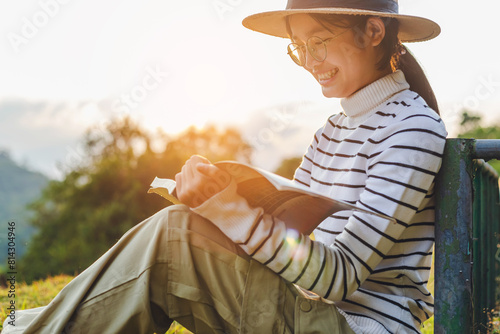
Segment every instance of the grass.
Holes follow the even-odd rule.
[[[50,302],[63,287],[73,279],[73,277],[65,275],[54,276],[46,279],[34,282],[30,285],[23,283],[16,284],[16,309],[19,310],[33,308],[46,305]],[[7,307],[9,306],[10,300],[8,296],[8,289],[2,287],[0,290],[0,330],[1,330],[3,322],[7,316]],[[179,323],[174,322],[166,334],[190,334],[191,332],[182,327]],[[434,326],[434,316],[427,320],[421,330],[423,334],[430,334],[434,333],[433,324]],[[432,294],[434,290],[434,283],[433,276],[432,274],[428,286],[428,287]],[[495,330],[494,333],[500,333]]]
[[[433,334],[434,332],[434,316],[430,318],[422,325],[421,330],[423,334]],[[427,285],[427,289],[429,290],[432,295],[434,295],[434,255],[433,258],[429,280]]]
[[[38,307],[47,305],[57,294],[61,289],[73,279],[73,276],[63,275],[59,275],[34,282],[30,285],[23,283],[16,284],[16,300],[16,310],[20,310]],[[7,307],[9,307],[11,298],[8,297],[9,292],[9,288],[0,287],[0,330],[2,329],[3,323],[7,316]],[[167,334],[190,334],[191,332],[187,330],[177,323],[175,321],[167,332]]]

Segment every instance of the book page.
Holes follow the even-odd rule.
[[[148,191],[148,193],[155,193],[163,197],[169,201],[174,204],[182,204],[173,194],[175,193],[175,188],[176,184],[174,180],[168,179],[163,179],[156,177],[151,184],[151,188]]]
[[[382,219],[394,219],[358,208],[354,205],[334,199],[313,191],[288,179],[264,170],[244,164],[232,161],[223,161],[214,164],[229,174],[236,180],[238,194],[245,198],[252,207],[263,207],[265,213],[275,216],[285,222],[289,228],[295,229],[305,234],[309,234],[325,219],[330,215],[337,212],[348,210],[376,216]],[[156,192],[175,204],[180,204],[179,200],[174,195],[176,181],[156,178],[151,185],[153,187],[147,192]]]
[[[302,189],[309,192],[308,188],[295,182],[294,181],[268,171],[261,169],[257,167],[247,165],[242,163],[230,161],[224,161],[215,163],[216,166],[222,169],[230,174],[238,183],[252,179],[265,177],[277,190],[285,190],[289,189],[298,190]]]
[[[284,222],[289,227],[306,234],[310,234],[316,226],[330,215],[335,212],[352,209],[352,205],[324,197],[318,197],[291,190],[278,191],[266,178],[262,177],[245,181],[238,184],[238,192],[241,196],[245,197],[251,206],[256,207],[262,207],[265,213],[271,214]]]

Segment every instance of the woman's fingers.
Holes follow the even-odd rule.
[[[209,198],[226,188],[230,181],[230,177],[229,174],[221,170],[217,167],[213,165],[203,164],[199,163],[196,167],[198,172],[204,176],[203,183],[201,191],[205,197]]]
[[[176,192],[180,201],[191,207],[195,207],[200,205],[208,199],[224,189],[229,184],[231,179],[230,175],[210,163],[210,161],[203,157],[199,156],[192,156],[185,164],[182,168],[181,172],[177,174],[175,178],[177,183]]]
[[[209,160],[202,156],[198,155],[194,155],[190,157],[186,163],[187,164],[193,164],[195,165],[199,163],[210,164],[212,163]]]
[[[230,174],[211,164],[198,164],[196,167],[199,172],[215,181],[218,186],[222,188],[219,191],[227,187],[231,180],[231,178]]]

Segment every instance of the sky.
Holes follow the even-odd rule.
[[[247,30],[240,24],[244,17],[261,11],[283,9],[287,0],[193,0],[189,1],[151,0],[34,0],[12,1],[0,0],[0,49],[3,60],[0,65],[0,149],[7,149],[16,160],[53,178],[61,178],[61,165],[80,156],[79,146],[85,129],[92,125],[103,126],[111,117],[129,115],[151,130],[159,128],[170,134],[180,133],[190,125],[218,124],[222,126],[237,126],[255,147],[254,164],[267,169],[275,169],[282,158],[301,155],[309,144],[315,130],[323,125],[327,117],[340,111],[339,99],[324,99],[319,85],[308,73],[294,64],[286,54],[287,40],[268,36]],[[500,44],[496,42],[500,29],[497,23],[497,0],[478,0],[473,2],[461,0],[400,0],[400,13],[427,17],[439,23],[442,29],[441,36],[429,42],[407,44],[423,66],[438,98],[442,116],[451,137],[457,134],[461,110],[465,108],[482,113],[486,124],[500,123]]]

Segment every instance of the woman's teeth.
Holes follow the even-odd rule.
[[[335,70],[331,70],[331,71],[319,74],[318,75],[318,79],[322,81],[324,80],[328,80],[335,76],[335,75],[338,71],[338,69],[333,69]]]

